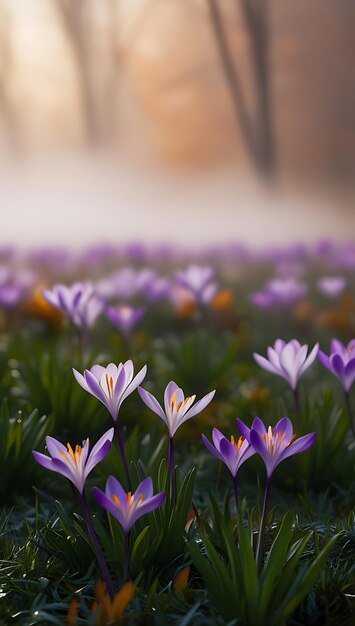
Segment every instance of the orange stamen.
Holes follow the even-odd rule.
[[[121,502],[118,497],[114,494],[111,497],[111,498],[115,504],[116,504],[121,507]]]

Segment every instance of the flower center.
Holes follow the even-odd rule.
[[[111,398],[113,394],[113,387],[114,385],[112,376],[109,376],[106,372],[105,377],[107,388],[108,397]]]
[[[236,450],[236,452],[240,452],[239,451],[243,442],[245,438],[242,436],[239,437],[237,442],[236,442],[234,437],[232,434],[230,440],[233,446],[235,446]]]
[[[143,502],[143,501],[145,497],[142,493],[137,496],[137,499],[131,492],[127,492],[129,493],[126,493],[126,504],[125,508],[126,510],[132,507],[133,506],[138,507],[141,502]],[[123,505],[120,499],[114,494],[112,494],[111,498],[114,503],[118,505],[122,510],[123,506]]]
[[[272,454],[274,453],[276,449],[279,450],[281,446],[284,448],[288,447],[296,438],[296,434],[292,435],[292,436],[288,442],[284,443],[286,433],[283,433],[279,431],[275,434],[272,427],[269,425],[268,431],[263,434],[263,438],[266,444],[268,452]]]
[[[72,459],[75,465],[78,466],[81,460],[81,458],[83,447],[79,445],[75,445],[75,451],[74,452],[70,443],[67,443],[67,449],[70,456],[69,459],[67,453],[63,450],[60,451],[61,456],[68,462]],[[89,439],[88,437],[84,445],[89,446]]]

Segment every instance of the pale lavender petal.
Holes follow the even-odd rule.
[[[98,399],[108,408],[108,399],[94,375],[88,370],[84,370],[84,377],[90,392]]]
[[[165,414],[161,406],[154,396],[149,392],[142,387],[138,387],[138,392],[141,398],[146,405],[147,406],[160,417],[163,419],[167,425],[167,419]]]
[[[85,380],[85,379],[82,374],[81,374],[74,368],[72,368],[74,375],[77,381],[81,386],[83,389],[90,393],[91,393],[91,391]]]
[[[67,452],[67,448],[60,442],[54,438],[50,436],[46,436],[46,446],[50,455],[53,457],[58,457],[61,453],[62,452]]]
[[[280,339],[277,339],[274,343],[274,349],[278,354],[282,351],[286,344],[284,340]]]
[[[215,394],[215,390],[213,390],[213,391],[207,394],[201,399],[185,414],[183,418],[180,422],[180,424],[184,423],[187,420],[191,418],[202,411],[211,401],[213,398]]]
[[[214,444],[217,449],[219,449],[219,444],[221,440],[221,439],[225,437],[221,431],[219,431],[215,426],[212,431],[212,439]]]
[[[111,428],[102,436],[94,446],[91,451],[90,455],[85,468],[86,476],[90,473],[95,466],[104,458],[110,449],[115,429]]]
[[[122,404],[123,400],[127,398],[141,383],[144,379],[146,375],[147,370],[147,366],[145,365],[137,374],[132,381],[128,386],[124,392],[121,399]]]
[[[94,376],[98,382],[100,381],[103,373],[104,373],[105,369],[106,368],[98,364],[94,364],[90,369],[90,371]]]
[[[319,348],[319,344],[317,342],[306,359],[300,371],[300,375],[304,373],[312,364],[316,358],[318,353]]]
[[[132,381],[134,373],[134,368],[132,360],[128,359],[124,364],[124,368],[126,373],[127,384],[128,384]]]
[[[178,386],[174,381],[170,381],[167,386],[164,393],[164,405],[166,414],[169,414],[168,413],[170,409],[170,403],[172,395],[176,392],[179,387]]]
[[[83,489],[83,476],[80,476],[78,472],[73,469],[68,463],[61,460],[57,458],[53,458],[52,463],[53,469],[67,478],[76,486],[78,490],[82,493]]]
[[[275,374],[280,374],[280,371],[264,357],[263,356],[256,353],[253,353],[253,355],[254,359],[259,366],[268,371]]]

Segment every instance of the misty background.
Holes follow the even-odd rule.
[[[215,240],[243,240],[260,245],[293,240],[312,240],[324,237],[351,238],[354,232],[355,148],[355,39],[355,6],[352,1],[234,0],[55,0],[0,0],[0,203],[2,219],[1,242],[25,245],[47,243],[78,245],[94,241],[163,240],[191,244]]]

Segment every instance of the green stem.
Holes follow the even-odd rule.
[[[348,391],[344,391],[347,410],[350,424],[351,429],[355,440],[355,419],[352,410],[350,400],[350,395]]]
[[[260,522],[256,552],[256,563],[258,568],[260,565],[260,561],[263,549],[265,533],[267,507],[269,494],[271,481],[271,477],[267,477],[262,510]]]
[[[82,494],[78,491],[76,491],[77,499],[81,508],[87,528],[90,537],[93,545],[96,556],[101,572],[104,583],[105,582],[107,591],[112,599],[114,596],[114,589],[111,577],[108,569],[107,564],[102,551],[96,534],[93,525],[91,517],[84,492]]]

